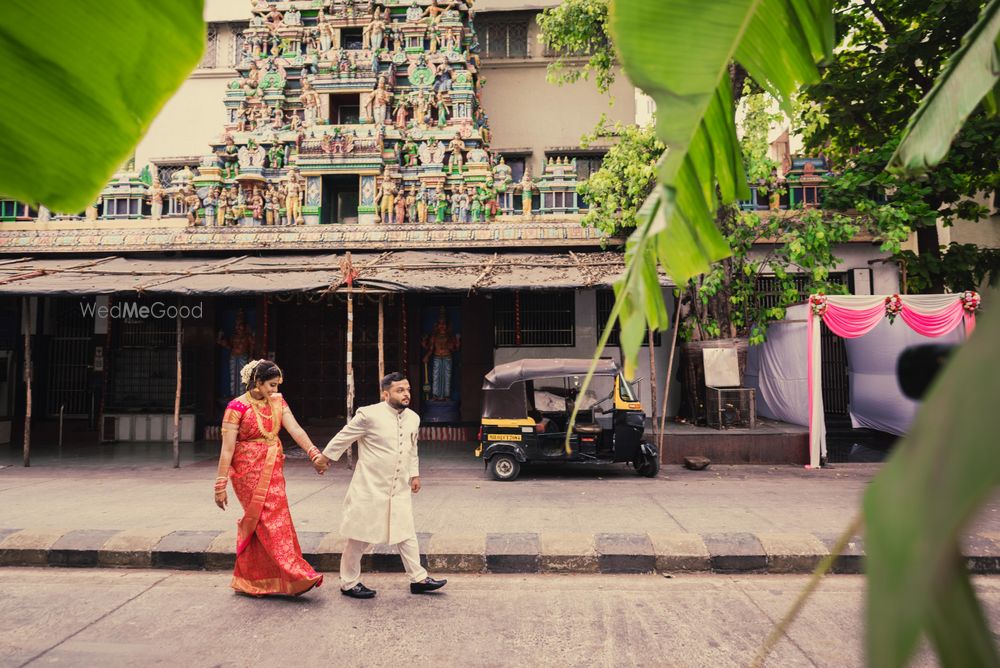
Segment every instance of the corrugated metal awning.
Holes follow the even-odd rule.
[[[247,256],[224,258],[151,258],[106,256],[102,257],[51,259],[27,258],[0,260],[0,295],[88,295],[122,293],[197,295],[235,295],[344,290],[349,276],[354,288],[390,292],[418,291],[437,292],[528,289],[561,289],[610,286],[625,268],[621,252],[479,253],[439,251],[405,251],[380,253]],[[660,282],[665,286],[671,285],[665,276]]]

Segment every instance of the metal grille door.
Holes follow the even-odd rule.
[[[92,353],[92,336],[94,329],[94,320],[92,311],[85,314],[82,306],[86,301],[79,299],[58,299],[53,301],[50,313],[52,321],[51,334],[48,339],[48,378],[45,407],[47,416],[58,416],[62,405],[67,417],[84,417],[90,415],[91,401],[88,386],[89,365]]]

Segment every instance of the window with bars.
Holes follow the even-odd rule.
[[[543,55],[548,58],[564,57],[565,58],[583,58],[591,55],[606,46],[609,40],[606,35],[603,35],[593,40],[588,44],[575,49],[560,49],[552,47],[548,44],[544,44]]]
[[[571,291],[531,292],[518,291],[511,293],[502,293],[494,296],[495,346],[502,347],[538,346],[543,347],[570,347],[575,345],[575,294]]]
[[[596,291],[597,303],[597,316],[598,336],[603,335],[603,330],[613,309],[615,301],[615,296],[613,290],[607,289]],[[607,342],[606,346],[616,347],[620,346],[620,324],[616,322]],[[653,332],[653,343],[654,347],[660,346],[661,342],[661,337],[660,332]],[[642,346],[648,346],[648,334],[642,339]]]
[[[583,181],[590,178],[593,174],[599,170],[603,161],[603,154],[597,155],[581,155],[576,157],[577,176],[578,180]]]
[[[218,67],[218,53],[219,33],[217,25],[210,22],[207,26],[206,39],[206,44],[202,59],[198,67],[202,69],[209,69]]]
[[[248,23],[244,22],[242,23],[233,23],[229,24],[231,37],[229,44],[230,48],[228,54],[227,60],[229,67],[236,67],[242,62],[243,58],[242,52],[246,38],[243,31],[248,27]]]
[[[478,28],[478,34],[483,58],[492,59],[529,58],[528,41],[528,18],[513,20],[492,20],[484,21]]]
[[[12,200],[0,200],[0,222],[7,222],[32,217],[35,215],[33,210],[26,204]]]
[[[176,391],[176,323],[171,318],[117,319],[112,325],[113,349],[108,398],[109,406],[115,410],[137,409],[142,410],[172,410]],[[182,378],[195,378],[195,351],[186,346],[182,351]],[[183,382],[181,401],[182,406],[192,406],[195,401],[195,383]],[[141,301],[145,305],[150,305],[151,301]]]
[[[160,162],[158,161],[154,163],[160,183],[165,188],[171,185],[171,178],[178,172],[182,171],[185,167],[189,167],[193,171],[199,166],[199,162],[195,160],[190,161],[182,161]]]
[[[760,305],[765,308],[777,307],[783,300],[784,294],[781,289],[781,282],[773,275],[760,275],[756,281],[756,295]],[[791,277],[798,292],[798,301],[806,301],[809,296],[808,286],[811,278],[805,274],[796,274]],[[831,272],[828,279],[832,283],[838,285],[847,285],[847,272]]]

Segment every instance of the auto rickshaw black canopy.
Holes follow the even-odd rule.
[[[582,376],[587,374],[593,361],[592,358],[560,358],[556,359],[526,359],[497,366],[486,375],[482,390],[502,390],[509,389],[515,383],[542,378],[569,376]],[[598,376],[613,376],[619,373],[618,367],[614,361],[608,358],[601,358],[598,363],[594,374]]]

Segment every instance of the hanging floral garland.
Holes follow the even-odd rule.
[[[817,316],[822,317],[828,308],[827,296],[822,294],[815,294],[810,296],[809,301],[810,307],[813,313]]]
[[[970,290],[961,293],[960,298],[962,302],[964,310],[974,314],[980,307],[981,298],[978,292]]]
[[[886,315],[889,319],[890,324],[892,324],[901,311],[903,304],[898,294],[894,294],[885,298],[885,307]]]

